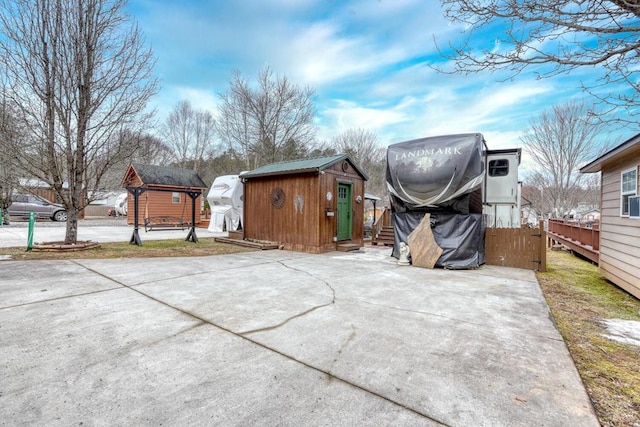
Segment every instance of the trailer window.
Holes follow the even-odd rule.
[[[494,160],[489,160],[489,176],[507,176],[509,173],[509,163],[508,159],[498,159]]]

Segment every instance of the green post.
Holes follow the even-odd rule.
[[[27,247],[26,251],[31,251],[33,243],[33,236],[35,220],[35,214],[34,212],[30,212],[29,221],[28,232]]]
[[[4,223],[4,212],[2,208],[0,208],[0,227],[2,227]]]

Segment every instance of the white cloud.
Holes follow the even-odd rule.
[[[322,140],[329,140],[348,129],[361,128],[375,132],[379,135],[384,133],[385,128],[404,122],[408,119],[402,110],[402,105],[394,108],[386,109],[379,109],[363,106],[353,102],[344,100],[336,100],[332,106],[323,109],[320,113],[320,119],[318,125],[318,137]]]
[[[584,70],[547,80],[536,80],[532,72],[523,73],[510,81],[508,72],[482,73],[466,75],[439,74],[425,65],[439,63],[447,70],[450,63],[438,56],[433,39],[435,35],[440,46],[446,49],[448,41],[460,36],[460,25],[450,25],[443,17],[440,2],[419,0],[355,0],[340,2],[323,0],[205,1],[176,2],[167,0],[132,0],[133,8],[158,56],[157,70],[163,79],[163,89],[155,100],[161,119],[179,100],[188,99],[196,107],[215,111],[218,92],[226,90],[232,70],[238,69],[250,82],[266,63],[277,73],[302,86],[309,85],[317,89],[317,122],[319,139],[330,139],[349,128],[363,128],[376,132],[381,143],[385,144],[432,135],[468,132],[483,132],[490,148],[507,148],[521,145],[519,136],[542,110],[584,94],[578,87],[580,78],[589,79],[594,70]],[[523,155],[523,168],[529,163],[528,156]],[[487,34],[487,41],[492,42],[497,37]]]
[[[349,75],[365,72],[374,66],[369,59],[362,58],[357,54],[359,47],[367,43],[361,38],[340,38],[337,34],[337,29],[327,23],[316,23],[298,35],[286,51],[286,55],[290,55],[292,61],[295,65],[291,68],[295,79],[315,86],[330,82]]]

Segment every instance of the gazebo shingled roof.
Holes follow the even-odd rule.
[[[132,163],[131,167],[140,179],[145,187],[150,185],[155,186],[176,187],[180,187],[198,189],[203,189],[208,187],[195,171],[164,166],[150,165],[136,163]],[[131,178],[128,173],[123,181],[123,185],[126,185],[126,180]]]

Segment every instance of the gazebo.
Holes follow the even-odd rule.
[[[182,229],[190,227],[190,231],[186,239],[195,243],[198,241],[195,231],[195,226],[200,220],[200,199],[207,186],[195,171],[170,167],[132,163],[127,169],[121,185],[134,197],[128,199],[128,212],[134,214],[128,216],[127,223],[135,226],[130,242],[132,244],[142,245],[139,235],[139,225],[143,223],[146,231],[164,228]],[[187,196],[191,199],[191,203],[187,203]],[[141,201],[144,206],[140,209]]]

